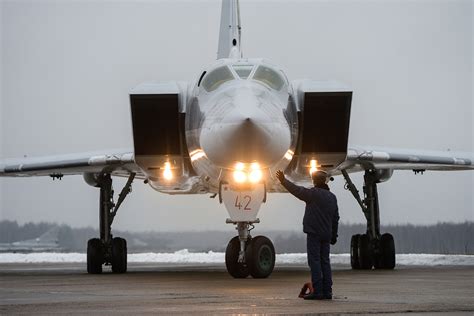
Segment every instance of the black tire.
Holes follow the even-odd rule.
[[[374,269],[383,269],[383,265],[384,265],[383,261],[383,257],[382,250],[383,249],[379,248],[379,252],[378,254],[374,254],[373,263]]]
[[[111,262],[112,266],[112,272],[115,273],[125,273],[127,270],[127,247],[126,240],[122,238],[117,237],[112,239],[112,258]]]
[[[350,255],[351,265],[352,269],[360,269],[360,264],[358,254],[358,241],[360,234],[356,234],[351,237],[350,251]]]
[[[102,273],[102,265],[104,261],[103,246],[101,241],[97,238],[93,238],[88,241],[87,250],[87,272],[90,274],[98,274]]]
[[[246,254],[246,258],[247,264],[249,268],[250,275],[255,278],[267,278],[273,271],[275,263],[275,250],[273,244],[267,237],[263,236],[257,236],[251,240],[247,248]]]
[[[240,239],[236,236],[230,240],[227,246],[225,256],[225,261],[227,270],[230,275],[235,278],[245,278],[249,275],[249,271],[246,264],[240,263],[239,264],[238,260],[240,249]]]
[[[367,234],[363,234],[359,236],[358,241],[358,256],[360,269],[372,269],[373,263],[373,255],[371,247],[369,238]]]
[[[380,245],[380,252],[381,256],[380,258],[381,268],[386,269],[394,269],[396,264],[395,253],[395,246],[394,239],[392,235],[388,233],[386,233],[381,236]]]

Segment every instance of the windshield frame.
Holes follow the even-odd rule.
[[[258,65],[251,63],[234,63],[230,65],[233,72],[235,72],[235,73],[239,79],[243,80],[247,80],[251,78],[255,70]],[[241,76],[238,69],[240,66],[242,70],[245,66],[246,68],[250,68],[250,72],[248,72],[247,76]]]

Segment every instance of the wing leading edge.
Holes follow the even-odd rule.
[[[355,168],[366,169],[381,169],[404,170],[437,170],[441,171],[460,170],[474,170],[474,158],[472,153],[459,153],[447,151],[431,151],[402,149],[359,147],[353,147],[348,149],[347,158],[338,168],[339,170],[346,169],[350,170]]]
[[[15,159],[7,159],[0,162],[0,177],[14,177],[45,176],[60,177],[64,175],[78,175],[86,173],[97,173],[106,172],[118,176],[126,176],[131,173],[135,173],[140,178],[144,178],[143,173],[135,162],[134,154],[130,151],[119,151],[105,154],[91,153],[84,153],[56,156]]]

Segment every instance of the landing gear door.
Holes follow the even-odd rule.
[[[292,161],[286,173],[291,175],[292,180],[309,179],[309,172],[312,160],[318,169],[329,170],[333,169],[346,159],[348,141],[352,92],[350,88],[340,82],[304,80],[293,82],[294,93],[293,98],[296,104],[298,112],[299,130],[298,141],[296,151]]]
[[[225,183],[220,185],[220,199],[224,204],[228,212],[232,222],[257,222],[257,215],[262,203],[265,201],[265,184],[261,183],[255,185],[248,189],[240,190],[236,190],[229,184]]]
[[[135,160],[143,171],[152,186],[158,190],[183,190],[187,188],[186,182],[193,171],[190,162],[184,135],[184,128],[186,96],[186,84],[177,82],[166,82],[162,83],[144,83],[132,90],[130,94]]]

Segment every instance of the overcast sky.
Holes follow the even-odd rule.
[[[220,1],[5,1],[1,2],[0,157],[36,156],[119,148],[133,148],[128,93],[129,89],[144,81],[157,80],[195,80],[203,68],[215,60],[220,13]],[[350,136],[350,144],[473,152],[473,36],[473,1],[294,1],[267,1],[241,0],[244,57],[264,57],[281,66],[290,79],[338,79],[354,88]],[[382,223],[429,224],[444,221],[474,220],[474,172],[432,172],[416,176],[411,172],[396,172],[390,181],[379,186]],[[50,178],[0,179],[0,219],[27,221],[53,221],[74,226],[98,226],[98,189],[87,186],[80,175],[53,182]],[[227,214],[225,207],[207,196],[166,196],[137,181],[133,191],[119,212],[113,227],[124,230],[232,230],[232,226],[224,224]],[[262,221],[256,229],[300,229],[304,204],[286,194],[271,194],[258,215]],[[338,197],[342,222],[364,223],[363,215],[349,192],[343,189],[343,180],[339,178],[330,185]],[[117,192],[124,181],[115,181]],[[362,174],[354,179],[360,185]]]

